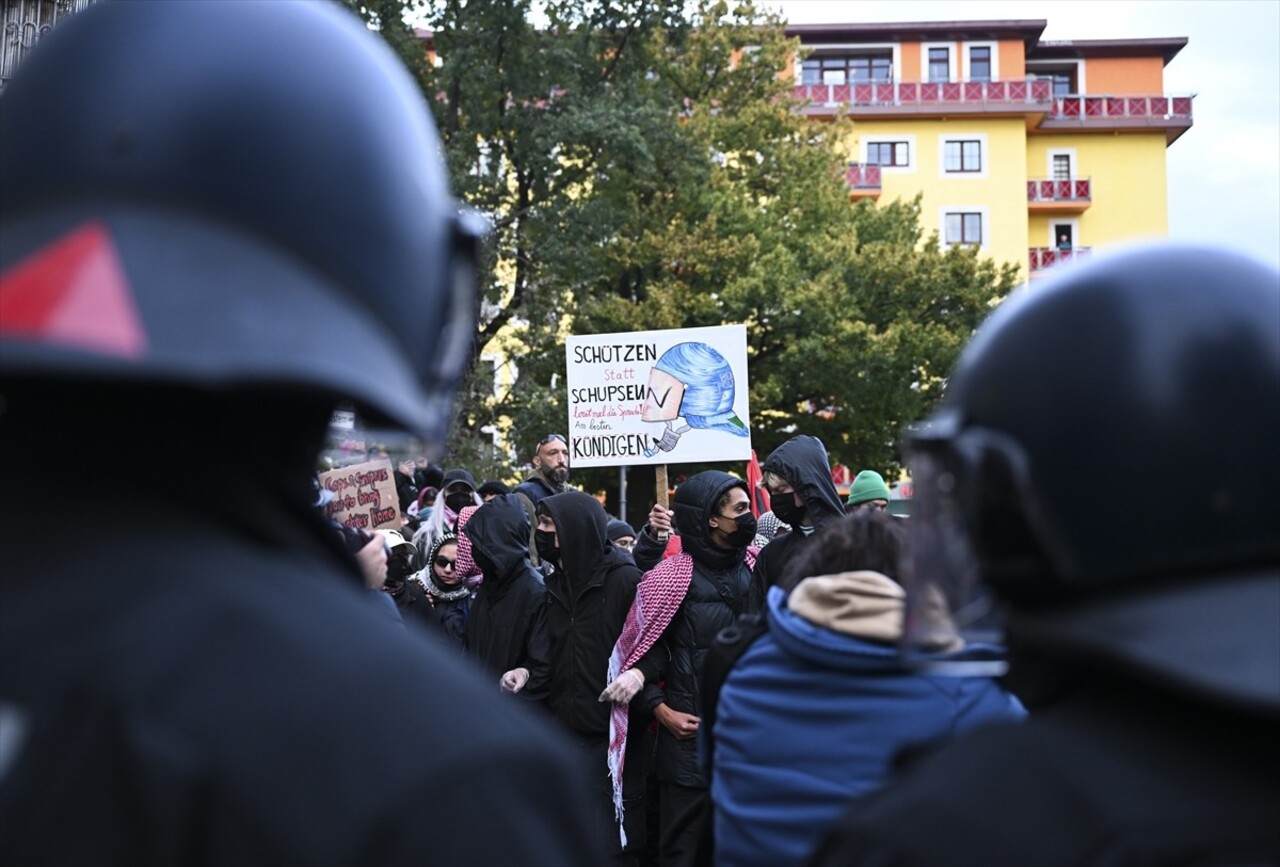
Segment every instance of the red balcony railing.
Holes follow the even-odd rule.
[[[793,88],[793,96],[800,100],[807,100],[816,106],[896,106],[901,107],[945,105],[1030,104],[1049,104],[1052,100],[1052,86],[1049,80],[1016,80],[1010,81],[938,83],[903,82],[838,84],[802,84]]]
[[[881,167],[877,165],[864,165],[856,163],[850,163],[846,170],[846,181],[851,190],[878,190],[882,187],[881,176]]]
[[[1028,202],[1091,202],[1091,184],[1089,178],[1072,178],[1063,180],[1047,179],[1031,179],[1027,181],[1027,190]]]
[[[1029,248],[1029,268],[1032,273],[1038,272],[1057,264],[1087,257],[1091,254],[1093,248],[1085,247],[1076,247],[1064,250],[1046,247]]]
[[[1193,97],[1156,95],[1079,95],[1053,96],[1051,82],[1043,79],[1006,81],[929,83],[921,82],[894,82],[796,85],[791,92],[796,99],[809,102],[812,107],[913,108],[925,109],[940,106],[1003,109],[1019,106],[1033,106],[1046,109],[1046,121],[1125,121],[1191,123]]]
[[[1192,121],[1192,96],[1071,95],[1056,97],[1052,100],[1052,110],[1047,119],[1087,121],[1095,120]]]

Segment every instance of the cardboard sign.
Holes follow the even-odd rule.
[[[319,473],[320,486],[333,493],[333,499],[325,508],[329,517],[348,527],[371,532],[378,529],[402,529],[392,465],[386,460],[374,460]]]
[[[568,435],[571,467],[587,467],[747,460],[751,455],[745,325],[575,336],[567,340]]]

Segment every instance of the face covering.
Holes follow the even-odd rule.
[[[796,505],[792,494],[785,494],[772,501],[772,511],[781,521],[797,530],[802,520],[806,515],[804,508]]]
[[[473,494],[469,491],[463,491],[461,492],[452,492],[447,495],[445,499],[445,503],[448,509],[456,514],[466,507],[474,504]]]
[[[732,547],[736,548],[745,547],[751,543],[757,533],[757,521],[754,515],[749,511],[732,519],[736,524],[735,529],[727,534],[727,540]],[[722,520],[730,516],[719,515]]]
[[[499,577],[497,565],[479,550],[473,547],[472,552],[472,557],[475,564],[481,571],[486,579],[493,579]]]
[[[558,566],[560,559],[560,550],[556,546],[556,533],[542,530],[535,530],[535,539],[537,551],[540,559]]]

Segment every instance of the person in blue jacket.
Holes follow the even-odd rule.
[[[1020,703],[989,677],[963,677],[925,673],[905,667],[900,649],[906,594],[897,579],[905,545],[903,523],[874,509],[849,515],[821,530],[767,595],[766,630],[738,657],[721,688],[711,742],[715,856],[716,865],[800,865],[853,800],[887,783],[896,757],[905,750],[931,745],[958,732],[990,723],[1019,721],[1026,715]],[[945,659],[969,656],[989,658],[997,648],[969,646],[944,622],[934,630],[932,652]]]

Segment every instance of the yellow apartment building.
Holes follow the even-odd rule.
[[[794,96],[804,101],[802,111],[816,118],[851,118],[848,178],[851,199],[922,198],[921,222],[926,233],[937,231],[941,243],[972,245],[996,260],[1019,264],[1032,279],[1053,265],[1113,242],[1167,236],[1167,187],[1165,149],[1192,125],[1192,96],[1164,94],[1163,69],[1188,42],[1185,38],[1042,41],[1043,19],[882,24],[794,25],[785,30],[805,48],[793,64]]]

